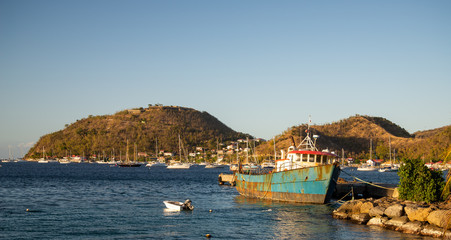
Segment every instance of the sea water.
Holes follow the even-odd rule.
[[[205,239],[206,234],[210,234],[213,239],[429,239],[429,238],[401,233],[373,226],[360,225],[332,218],[331,214],[338,204],[321,205],[297,204],[251,199],[240,196],[233,186],[218,186],[218,176],[221,172],[231,173],[224,169],[208,169],[198,166],[187,169],[148,168],[143,166],[138,168],[121,168],[106,164],[72,163],[71,164],[18,162],[19,163],[1,163],[0,174],[0,239]],[[397,183],[399,179],[396,173],[362,172],[344,170],[348,173],[340,176],[349,179],[351,174],[371,182]],[[195,207],[193,211],[172,212],[166,210],[163,201],[168,200],[183,201],[190,198]]]

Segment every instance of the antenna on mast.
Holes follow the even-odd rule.
[[[311,115],[309,115],[309,119],[308,128],[309,130],[311,123]]]
[[[310,131],[311,119],[311,115],[309,115],[309,118],[308,127],[305,131],[306,133],[306,137],[302,141],[297,148],[299,149],[306,150],[318,151],[318,150],[315,145],[316,145],[316,140],[319,136],[314,134],[315,144],[310,137]]]

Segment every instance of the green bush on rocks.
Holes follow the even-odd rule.
[[[398,189],[399,193],[399,198],[404,200],[419,201],[423,201],[428,203],[440,201],[440,196],[444,186],[444,181],[441,171],[436,171],[428,169],[420,159],[416,159],[414,160],[406,160],[404,165],[399,169],[398,174],[400,178],[399,187]]]

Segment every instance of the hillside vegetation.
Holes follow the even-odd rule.
[[[246,134],[234,131],[206,112],[201,112],[190,108],[149,105],[149,108],[144,108],[121,111],[113,115],[97,116],[91,116],[68,125],[65,129],[43,136],[27,154],[25,158],[41,158],[45,149],[46,156],[62,157],[70,154],[89,157],[104,152],[108,155],[125,153],[127,139],[130,144],[129,150],[133,151],[135,143],[138,152],[155,153],[157,148],[166,152],[178,153],[178,135],[182,138],[182,143],[187,152],[194,151],[197,146],[209,149],[216,149],[218,144],[252,137]],[[432,161],[444,160],[451,148],[451,125],[436,129],[409,134],[405,129],[384,118],[357,115],[329,124],[311,126],[311,133],[320,136],[317,140],[317,147],[322,150],[327,148],[341,156],[344,150],[344,157],[350,157],[360,159],[389,159],[389,141],[390,139],[392,153],[395,152],[396,159],[422,159],[426,161]],[[277,154],[280,157],[280,150],[286,150],[292,143],[292,136],[297,144],[306,136],[307,124],[292,127],[275,137]],[[264,159],[274,155],[274,142],[271,140],[258,146],[254,151]],[[370,149],[370,141],[372,141],[372,156],[369,155]]]
[[[134,145],[136,144],[138,152],[144,152],[155,153],[156,149],[163,150],[167,152],[178,152],[179,146],[178,135],[182,139],[182,143],[187,151],[197,146],[216,149],[218,140],[226,141],[250,136],[234,131],[206,112],[201,112],[190,108],[161,106],[151,106],[144,108],[122,111],[113,115],[93,116],[80,120],[68,126],[64,129],[41,137],[34,147],[29,150],[25,158],[41,158],[44,150],[46,156],[61,157],[69,155],[90,156],[106,152],[108,156],[113,150],[116,155],[125,154],[127,141],[128,139],[130,152],[134,152]]]
[[[317,147],[320,149],[328,149],[336,152],[340,157],[343,149],[346,157],[369,159],[370,143],[372,139],[372,147],[373,159],[389,159],[389,140],[391,143],[392,152],[396,152],[396,158],[423,159],[427,161],[434,160],[436,161],[444,159],[451,145],[451,126],[448,126],[423,132],[418,132],[411,135],[406,130],[386,119],[379,117],[362,116],[357,115],[352,117],[332,123],[323,125],[315,125],[311,126],[311,132],[320,136],[317,141]],[[276,149],[287,149],[291,144],[291,136],[293,136],[297,145],[305,137],[306,133],[307,125],[300,125],[291,127],[280,135],[276,136]],[[274,147],[273,140],[259,147],[260,153],[268,155],[274,155]]]

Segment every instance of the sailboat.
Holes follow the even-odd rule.
[[[224,168],[228,166],[229,165],[214,163],[210,163],[208,164],[207,165],[206,163],[205,168]]]
[[[130,162],[129,157],[128,151],[129,151],[128,143],[128,139],[127,140],[126,158],[126,162],[122,162],[117,165],[120,167],[140,167],[141,165],[141,164],[134,162]],[[136,154],[134,154],[135,156],[135,162],[136,160]],[[136,153],[136,148],[135,151]]]
[[[155,155],[157,160],[152,162],[150,162],[145,166],[148,167],[167,167],[166,163],[163,161],[158,159],[158,140],[156,137],[155,142],[156,140],[155,145],[156,150],[155,151]]]
[[[45,157],[45,149],[43,146],[43,157],[37,162],[40,163],[48,163],[49,162]]]
[[[206,166],[204,167],[208,169],[215,168],[224,168],[229,167],[229,165],[223,164],[221,164],[221,161],[223,161],[223,158],[219,158],[219,154],[217,154],[218,159],[217,160],[216,162],[212,163],[208,163],[202,164]],[[219,142],[217,139],[217,146],[216,153],[220,152],[219,151]]]
[[[182,163],[181,150],[182,152],[181,146],[181,142],[180,135],[178,136],[179,140],[179,162],[174,163],[167,166],[167,169],[188,169],[192,166],[188,163]]]
[[[389,135],[389,149],[390,161],[390,165],[389,167],[385,167],[378,170],[380,172],[396,172],[398,171],[398,167],[394,165],[393,165],[391,157],[391,139]]]
[[[374,171],[378,170],[378,169],[374,167],[372,159],[372,138],[370,138],[370,159],[364,164],[363,164],[357,168],[357,171]],[[369,163],[367,162],[371,162],[372,163]]]
[[[64,159],[60,159],[59,162],[61,164],[67,164],[72,163],[66,158],[62,158]]]

